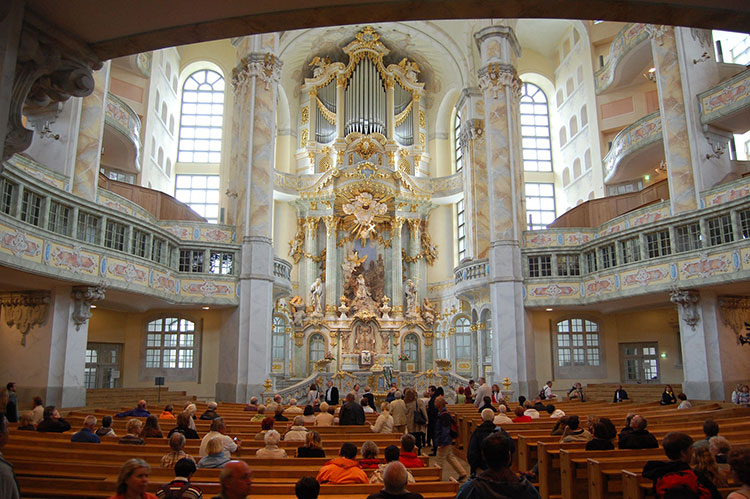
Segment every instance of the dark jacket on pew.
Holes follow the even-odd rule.
[[[510,439],[510,435],[502,429],[495,426],[494,421],[484,421],[476,428],[471,437],[468,448],[467,459],[470,465],[472,475],[476,474],[478,468],[482,470],[488,469],[481,453],[481,444],[484,439],[493,432],[498,431]],[[513,452],[514,448],[510,451]]]
[[[37,431],[42,432],[55,432],[62,433],[71,429],[70,424],[62,418],[56,420],[46,419],[40,422],[37,427]]]
[[[657,439],[647,430],[635,430],[625,435],[621,435],[619,441],[618,445],[620,449],[637,449],[658,448],[659,446]]]
[[[365,421],[365,415],[361,405],[355,402],[347,402],[340,409],[340,426],[349,425],[364,425]]]

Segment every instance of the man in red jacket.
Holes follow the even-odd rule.
[[[401,437],[401,450],[399,460],[402,464],[408,468],[415,468],[424,467],[424,463],[414,451],[416,440],[412,434],[406,434]]]

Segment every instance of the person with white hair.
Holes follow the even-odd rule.
[[[217,407],[217,403],[215,401],[211,401],[207,403],[207,408],[205,412],[200,416],[199,420],[212,420],[220,417],[216,411]]]
[[[286,433],[284,437],[284,441],[288,441],[305,442],[308,430],[304,425],[304,417],[299,415],[293,419],[293,424],[290,428]]]
[[[332,409],[327,402],[323,402],[320,406],[320,412],[315,418],[315,426],[329,426],[333,425],[334,417]]]
[[[486,408],[481,413],[482,423],[476,427],[470,439],[467,455],[467,460],[470,466],[471,475],[475,475],[488,469],[481,452],[481,444],[484,439],[492,433],[499,432],[509,437],[508,433],[495,425],[494,420],[495,413],[492,409]]]
[[[211,421],[210,431],[203,437],[199,450],[199,455],[202,457],[206,457],[208,453],[207,445],[212,439],[217,437],[221,440],[225,455],[229,460],[231,457],[231,453],[236,452],[239,448],[241,444],[241,440],[236,437],[233,438],[227,434],[227,430],[225,422],[223,418],[219,417]]]
[[[409,492],[406,488],[408,481],[408,472],[404,465],[398,461],[393,461],[386,466],[382,474],[384,487],[380,492],[369,495],[367,499],[423,499],[422,494]]]
[[[381,406],[381,413],[376,420],[375,424],[370,426],[371,430],[376,433],[392,433],[394,426],[394,421],[392,416],[390,413],[390,405],[388,402],[384,402]]]
[[[405,402],[403,399],[403,394],[400,390],[396,390],[394,394],[394,400],[390,403],[391,405],[390,411],[394,422],[394,432],[400,434],[404,434],[406,429],[407,420],[408,414]]]
[[[498,426],[505,424],[512,424],[512,419],[506,415],[507,408],[503,403],[498,406],[498,413],[494,417],[493,423]]]
[[[71,436],[71,442],[100,443],[100,438],[96,435],[94,431],[97,421],[96,417],[92,415],[88,415],[84,420],[82,429]]]
[[[208,441],[206,448],[207,455],[201,458],[197,464],[198,468],[221,468],[230,461],[230,458],[225,455],[222,441],[220,437],[214,437]]]
[[[253,411],[251,412],[257,411],[259,403],[258,397],[254,396],[252,398],[251,396],[249,403],[245,406],[244,411]]]
[[[277,430],[270,430],[265,433],[264,439],[265,447],[261,448],[256,451],[256,457],[269,459],[284,458],[289,458],[285,450],[278,447],[278,445],[281,440],[281,436]]]
[[[288,417],[292,417],[303,414],[304,410],[301,407],[297,406],[297,401],[294,397],[289,400],[289,406],[283,411],[283,415]]]

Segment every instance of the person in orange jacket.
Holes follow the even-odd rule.
[[[369,483],[368,477],[363,470],[359,467],[359,463],[355,459],[358,450],[353,443],[347,442],[341,445],[339,457],[327,462],[321,469],[316,478],[319,483],[345,484],[352,483]]]

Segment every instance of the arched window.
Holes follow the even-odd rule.
[[[325,354],[326,346],[325,341],[322,335],[317,333],[310,336],[309,341],[308,360],[309,366],[311,370],[315,363],[323,358]]]
[[[169,122],[169,130],[170,134],[174,134],[175,121],[173,115],[170,115]]]
[[[562,182],[564,187],[568,185],[570,182],[570,171],[568,167],[565,167],[562,174]]]
[[[166,102],[162,102],[161,109],[161,119],[162,121],[166,126],[167,122],[168,109],[166,103]]]
[[[157,162],[160,167],[164,166],[163,165],[164,159],[164,152],[162,147],[159,147],[158,151]]]
[[[415,370],[419,370],[420,359],[419,358],[419,340],[416,334],[407,334],[404,338],[402,348],[402,352],[408,356],[410,362],[415,364]]]
[[[548,104],[547,97],[539,87],[530,83],[524,83],[520,103],[521,125],[524,171],[552,172],[552,167]]]
[[[160,92],[158,89],[156,93],[156,98],[154,102],[154,108],[157,112],[159,111],[160,101]]]
[[[558,108],[561,106],[564,100],[564,96],[563,91],[562,89],[559,89],[556,94],[556,103]]]
[[[584,166],[586,171],[587,171],[591,168],[592,164],[591,155],[591,150],[587,149],[584,154]]]
[[[601,366],[599,338],[599,325],[595,322],[580,318],[572,318],[561,321],[556,324],[557,367],[580,366],[588,366],[597,367]]]
[[[454,326],[455,328],[455,345],[456,359],[472,359],[470,325],[468,318],[464,317],[459,317],[456,321]]]
[[[285,360],[286,354],[285,355],[286,347],[286,320],[281,316],[275,314],[273,318],[272,335],[272,361],[281,361]]]
[[[463,166],[463,161],[461,143],[460,135],[461,131],[461,115],[459,111],[457,111],[455,116],[454,135],[455,163],[455,171],[458,172],[462,170]]]
[[[568,97],[572,94],[575,88],[574,80],[571,76],[566,82],[566,93]]]
[[[482,319],[481,321],[484,326],[482,330],[483,340],[482,347],[483,361],[485,365],[492,363],[492,338],[493,334],[492,329],[492,316],[490,310],[484,310],[482,314]]]
[[[574,178],[576,178],[580,177],[581,173],[581,162],[580,158],[576,158],[574,161],[573,168],[573,174]]]
[[[179,131],[178,162],[219,163],[221,159],[221,146],[225,81],[219,73],[207,69],[194,72],[185,80],[182,93],[182,104]]]
[[[445,359],[449,359],[448,346],[447,339],[445,333],[445,327],[442,323],[437,326],[437,332],[436,336],[437,338],[437,342],[438,358]]]
[[[572,116],[569,122],[570,136],[573,137],[578,131],[578,125],[576,116]]]
[[[580,116],[581,128],[583,128],[587,125],[588,121],[587,109],[587,105],[583,105],[580,111]]]
[[[181,317],[167,316],[155,319],[147,323],[145,335],[145,374],[153,374],[155,370],[170,370],[167,372],[176,372],[182,370],[183,373],[191,372],[197,364],[196,359],[197,354],[196,347],[199,343],[196,337],[198,333],[195,322]]]
[[[567,137],[566,130],[564,126],[563,125],[560,129],[559,133],[560,145],[563,146],[567,141]]]

